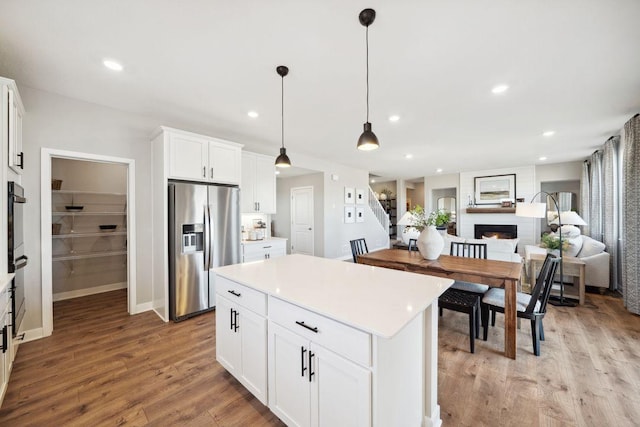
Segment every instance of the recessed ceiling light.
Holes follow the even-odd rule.
[[[555,131],[551,130],[547,131],[546,131],[541,134],[545,137],[549,137],[554,135],[555,133]]]
[[[506,92],[509,88],[509,86],[505,84],[501,84],[501,85],[494,86],[491,91],[492,91],[493,94],[500,94]]]
[[[370,182],[371,183],[375,183],[376,182],[375,179],[371,179]]]
[[[548,159],[546,158],[548,157],[543,156],[539,157],[540,162],[541,161],[544,161]]]
[[[260,115],[255,111],[250,111],[246,114],[251,118],[256,118]]]
[[[440,173],[444,170],[442,168],[438,168],[436,171],[438,173]]]
[[[413,155],[409,153],[405,155],[406,160],[407,159],[409,159],[413,158]]]
[[[275,172],[275,175],[279,175],[280,173],[279,169],[278,171],[277,169]]]
[[[395,122],[399,121],[400,117],[401,116],[396,115],[392,115],[389,117],[389,121],[394,122]]]
[[[123,70],[123,66],[119,63],[113,60],[105,59],[103,62],[104,66],[114,71],[121,71]]]

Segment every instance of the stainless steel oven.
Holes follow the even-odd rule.
[[[24,252],[24,231],[23,227],[24,211],[24,204],[28,201],[24,196],[24,190],[21,186],[14,182],[8,182],[8,269],[9,273],[15,273],[11,288],[12,296],[12,336],[16,336],[26,311],[25,302],[24,275],[24,269],[28,262],[28,258]]]

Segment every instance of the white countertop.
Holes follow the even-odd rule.
[[[267,244],[271,242],[278,241],[283,241],[285,242],[289,239],[278,237],[271,237],[266,239],[258,240],[243,240],[240,242],[244,245],[259,244]]]
[[[12,280],[15,275],[15,273],[11,273],[0,276],[0,292],[3,292],[6,287],[10,284]]]
[[[386,338],[392,337],[419,313],[427,307],[452,284],[453,280],[431,276],[305,255],[295,254],[266,260],[226,266],[212,269],[219,275],[367,332]]]

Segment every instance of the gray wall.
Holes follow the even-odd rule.
[[[312,186],[314,198],[314,256],[324,256],[324,174],[319,172],[312,174],[288,178],[278,178],[276,184],[276,194],[277,214],[271,215],[276,237],[284,237],[288,239],[287,246],[287,253],[290,253],[291,241],[291,189],[297,187],[303,187]]]
[[[25,214],[25,251],[31,259],[25,273],[25,287],[27,311],[23,325],[25,331],[42,327],[41,246],[40,224],[41,212],[40,200],[41,182],[40,156],[42,148],[47,148],[131,159],[135,159],[136,173],[135,179],[136,191],[137,215],[135,219],[137,236],[137,277],[137,304],[149,303],[152,297],[151,254],[151,210],[144,207],[151,206],[151,172],[149,135],[159,123],[149,118],[88,103],[25,87],[19,87],[26,111],[23,124],[23,146],[27,163],[21,180],[30,203]],[[44,191],[51,191],[48,186]]]

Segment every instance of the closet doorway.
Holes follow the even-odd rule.
[[[42,229],[42,284],[43,336],[49,336],[53,329],[53,302],[121,289],[127,289],[127,310],[131,315],[135,312],[134,199],[134,160],[52,150],[42,150],[41,219]]]

